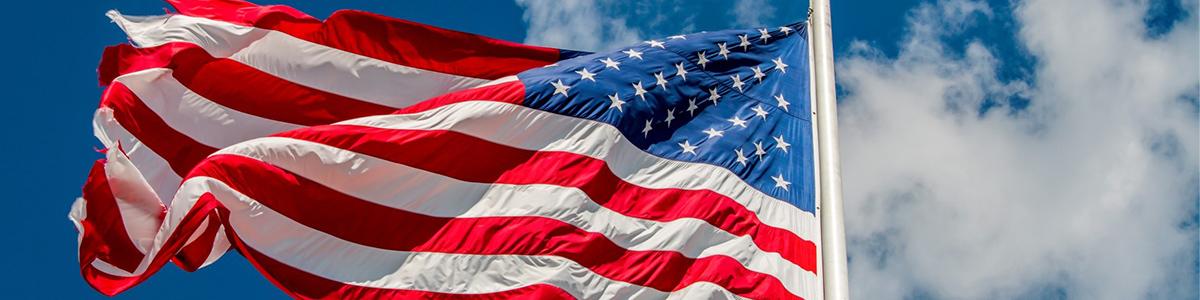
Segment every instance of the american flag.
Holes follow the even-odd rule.
[[[101,83],[107,85],[94,119],[96,135],[106,147],[69,215],[80,231],[80,265],[85,280],[108,296],[137,285],[170,261],[190,272],[213,262],[233,247],[282,290],[297,298],[458,297],[647,298],[819,298],[818,249],[809,55],[805,24],[680,35],[651,40],[607,53],[589,53],[522,45],[356,11],[340,11],[322,21],[285,6],[261,6],[239,1],[171,0],[177,14],[137,18],[109,12],[133,43],[107,48],[99,68]]]

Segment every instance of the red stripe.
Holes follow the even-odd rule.
[[[187,15],[223,21],[236,24],[277,30],[287,32],[301,33],[318,30],[321,21],[298,10],[284,5],[277,5],[259,6],[250,2],[235,0],[165,0],[181,13]]]
[[[457,294],[412,290],[375,288],[359,286],[330,280],[292,267],[276,260],[248,246],[237,237],[235,232],[229,231],[229,238],[237,249],[263,274],[275,285],[293,297],[301,299],[466,299],[574,299],[571,295],[556,286],[545,284],[536,284],[500,292],[476,294]]]
[[[184,175],[195,165],[217,149],[202,144],[172,128],[123,84],[114,81],[105,91],[101,100],[101,107],[110,107],[114,113],[114,117],[121,126],[165,160],[177,174]]]
[[[171,68],[172,76],[191,91],[218,104],[249,114],[278,121],[308,126],[326,124],[359,117],[390,113],[396,108],[358,100],[319,90],[285,80],[233,60],[213,57],[201,47],[190,43],[176,42],[148,48],[138,48],[128,45],[108,47],[104,53],[99,70],[101,83],[106,84],[121,75],[152,68]],[[254,88],[229,88],[237,86]]]
[[[392,113],[403,114],[423,112],[452,104],[471,101],[483,101],[498,102],[514,104],[520,104],[525,99],[525,90],[522,82],[518,81],[509,82],[457,91],[445,94],[425,100]]]
[[[241,1],[167,0],[182,14],[279,31],[310,42],[393,63],[437,72],[484,79],[496,79],[555,62],[559,59],[559,49],[525,45],[388,17],[360,11],[344,10],[337,11],[322,23],[286,6],[259,6]]]
[[[150,263],[145,272],[138,276],[126,277],[112,275],[99,270],[92,266],[93,259],[80,259],[81,272],[85,280],[95,289],[105,295],[112,296],[134,286],[148,278],[156,272],[179,250],[208,214],[221,204],[210,194],[203,194],[181,220],[170,235],[163,243],[157,254]]]
[[[105,159],[100,159],[95,162],[82,191],[82,196],[85,200],[85,206],[86,216],[81,222],[84,226],[83,238],[80,245],[80,261],[90,261],[94,258],[99,258],[122,270],[129,271],[135,270],[145,256],[130,239],[124,225],[119,207],[111,191],[105,171]],[[118,149],[111,149],[108,151],[121,151]]]
[[[607,278],[667,291],[676,291],[700,281],[715,283],[738,295],[755,298],[776,296],[795,299],[776,277],[746,269],[740,262],[728,256],[717,255],[694,259],[673,251],[637,251],[627,250],[614,243],[602,234],[584,231],[565,222],[542,217],[508,217],[446,218],[423,215],[364,201],[330,189],[318,183],[257,160],[237,155],[214,155],[194,169],[191,176],[209,176],[217,179],[271,209],[299,223],[348,241],[366,246],[399,251],[452,253],[490,255],[552,255],[572,260]]]
[[[600,205],[626,215],[639,218],[662,221],[690,218],[700,219],[734,235],[749,235],[762,250],[779,253],[782,257],[812,272],[816,272],[816,245],[787,230],[765,224],[752,212],[732,199],[709,190],[655,189],[646,188],[628,182],[615,175],[603,160],[567,152],[543,152],[514,148],[453,131],[441,130],[401,130],[349,125],[332,125],[312,127],[280,133],[275,135],[320,143],[364,154],[465,181],[484,183],[523,184],[547,184],[579,188]]]

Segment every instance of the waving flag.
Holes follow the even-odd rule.
[[[175,1],[179,15],[139,18],[110,14],[136,45],[110,48],[101,64],[101,81],[109,84],[96,117],[97,135],[109,150],[95,168],[71,214],[80,230],[80,261],[84,276],[97,290],[112,295],[139,283],[171,260],[190,271],[212,263],[232,245],[286,293],[301,298],[474,296],[483,297],[665,298],[674,297],[818,298],[820,294],[811,97],[807,32],[805,24],[674,36],[595,54],[519,45],[358,12],[339,12],[322,22],[286,7],[261,7],[234,1]]]
[[[109,15],[128,35],[135,46],[123,45],[106,48],[99,69],[101,83],[107,86],[94,120],[96,135],[108,150],[105,159],[97,162],[71,215],[80,230],[80,260],[84,275],[92,285],[108,295],[127,288],[149,269],[147,257],[182,177],[198,162],[216,150],[248,139],[292,129],[390,112],[436,95],[477,86],[578,53],[521,45],[354,11],[339,11],[323,22],[287,7],[276,6],[262,7],[239,1],[171,1],[181,14],[151,17],[127,17],[111,11]],[[229,247],[219,220],[205,220],[203,229],[176,258],[179,265],[191,271],[214,260]]]

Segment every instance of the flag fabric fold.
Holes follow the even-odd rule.
[[[80,266],[86,281],[109,296],[138,284],[170,261],[191,272],[213,262],[232,247],[282,290],[297,298],[451,297],[642,298],[735,298],[812,299],[820,296],[818,269],[819,223],[816,216],[807,32],[805,24],[671,36],[606,53],[588,53],[516,44],[357,11],[339,11],[322,21],[286,6],[259,6],[242,1],[172,1],[178,13],[148,18],[109,14],[133,42],[105,50],[98,72],[105,90],[94,120],[96,135],[108,150],[95,165],[69,216],[80,231]]]

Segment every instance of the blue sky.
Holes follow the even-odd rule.
[[[840,89],[852,279],[856,295],[868,298],[1018,298],[1197,297],[1197,274],[1198,135],[1200,51],[1195,0],[1115,1],[912,1],[834,0],[833,17]],[[8,237],[4,248],[5,288],[20,298],[101,298],[78,276],[74,230],[65,215],[97,153],[90,122],[100,91],[94,71],[103,47],[124,42],[123,34],[103,16],[108,8],[132,15],[160,14],[166,5],[156,0],[70,3],[20,2],[9,9],[10,42],[3,48],[9,60],[5,136],[3,181],[10,198],[3,217]],[[644,3],[605,1],[565,8],[552,6],[558,1],[440,1],[281,1],[320,18],[342,8],[358,9],[508,40],[587,50],[606,50],[632,39],[759,24],[778,25],[805,19],[804,2],[751,0]],[[203,270],[190,274],[169,266],[147,282],[120,295],[125,298],[283,297],[276,289],[235,253]],[[587,17],[611,25],[592,33],[570,26]]]

